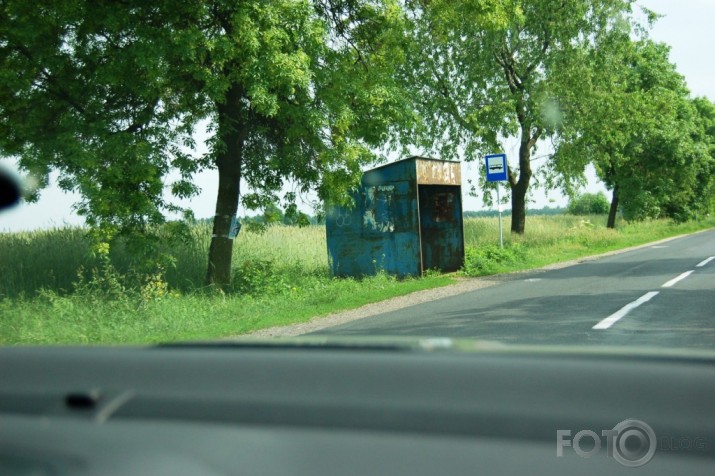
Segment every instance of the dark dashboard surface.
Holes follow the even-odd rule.
[[[0,348],[0,474],[504,474],[631,473],[644,470],[651,474],[711,474],[715,463],[715,361],[705,358],[611,355],[566,352],[490,351],[469,353],[380,348],[198,345],[136,348]],[[567,447],[562,458],[556,456],[557,430],[591,430],[599,434],[630,417],[649,423],[658,437],[658,448],[653,459],[641,468],[627,468],[608,456],[605,448],[584,459]]]

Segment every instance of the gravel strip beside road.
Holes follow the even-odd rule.
[[[313,332],[329,327],[372,316],[439,299],[490,286],[496,285],[500,280],[491,278],[460,279],[456,284],[414,292],[409,294],[362,306],[358,308],[331,314],[327,316],[319,317],[307,322],[281,327],[273,327],[256,331],[240,337],[290,337]]]

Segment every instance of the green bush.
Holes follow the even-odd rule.
[[[494,274],[500,271],[503,266],[509,265],[523,260],[525,256],[524,249],[517,243],[510,243],[507,247],[503,248],[492,244],[475,247],[468,246],[465,251],[465,261],[463,269],[463,273],[469,276],[476,276]]]
[[[599,192],[594,194],[586,193],[575,197],[569,202],[568,209],[568,213],[575,215],[593,215],[608,214],[610,207],[610,203],[603,192]]]
[[[272,260],[257,259],[242,262],[234,269],[232,283],[233,290],[241,294],[259,295],[272,294],[277,294],[289,287],[286,274],[279,269]]]

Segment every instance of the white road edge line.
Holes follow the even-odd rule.
[[[690,270],[690,271],[685,272],[665,283],[660,287],[668,288],[666,287],[671,287],[678,282],[686,278],[691,274],[695,271],[694,270]]]
[[[638,299],[628,304],[613,314],[607,317],[592,327],[592,329],[607,329],[620,319],[624,317],[627,313],[653,298],[660,293],[657,291],[651,291],[642,296]]]
[[[696,265],[696,267],[703,267],[709,263],[711,261],[715,259],[715,256],[712,256],[708,258]]]

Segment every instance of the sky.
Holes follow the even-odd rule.
[[[684,76],[693,96],[704,96],[715,102],[715,62],[712,50],[715,45],[715,28],[711,25],[715,17],[715,0],[638,0],[635,9],[640,5],[663,15],[656,23],[651,32],[651,39],[671,45],[671,61],[675,63],[678,70]],[[0,231],[14,231],[38,229],[67,225],[79,225],[83,223],[82,218],[73,213],[72,205],[80,198],[76,195],[64,193],[53,185],[43,191],[39,201],[32,204],[24,203],[0,215]],[[208,171],[197,175],[195,181],[203,191],[189,202],[178,203],[192,209],[196,217],[203,218],[213,216],[217,189],[217,172]],[[565,206],[569,200],[557,191],[535,191],[532,195],[533,202],[532,207],[554,206]],[[480,161],[462,164],[462,175],[465,181],[463,191],[468,191],[467,178],[476,178],[482,165]],[[480,198],[467,196],[465,192],[463,208],[467,210],[485,209]],[[589,182],[584,191],[593,192],[606,189],[597,180],[591,169],[587,174]],[[504,151],[508,158],[516,158],[517,143],[507,143]],[[12,168],[12,162],[0,158],[0,163]],[[247,211],[241,208],[238,213],[243,216]],[[310,212],[309,208],[303,207],[306,212]]]

